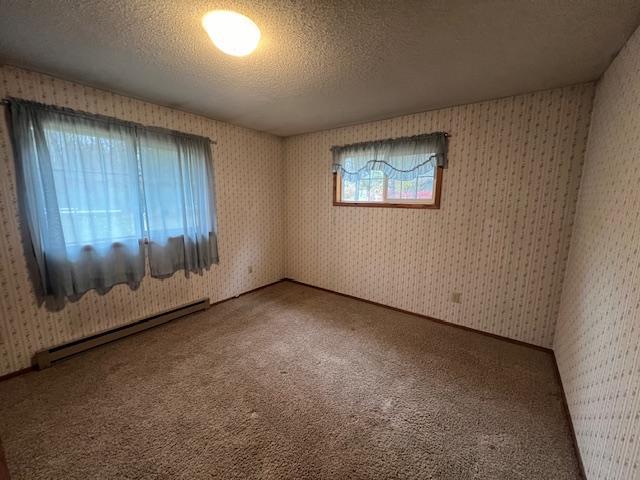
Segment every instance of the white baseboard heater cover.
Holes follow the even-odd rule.
[[[98,333],[90,336],[53,347],[40,351],[35,354],[34,363],[38,369],[44,369],[50,367],[52,363],[58,360],[119,339],[168,322],[177,318],[209,308],[210,302],[208,298],[204,298],[194,302],[160,312],[151,316],[143,318],[126,325]]]

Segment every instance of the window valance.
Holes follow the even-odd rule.
[[[444,131],[427,134],[333,147],[333,162],[332,169],[334,173],[339,173],[346,181],[355,182],[368,175],[373,171],[382,171],[389,179],[402,180],[413,180],[432,171],[437,167],[446,167],[447,159],[448,136]]]

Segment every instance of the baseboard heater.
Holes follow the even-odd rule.
[[[177,318],[209,308],[210,302],[208,298],[204,298],[194,302],[160,312],[151,316],[143,318],[126,325],[112,329],[70,342],[37,352],[34,359],[35,366],[39,369],[44,369],[50,367],[52,363],[58,360],[119,339],[168,322]]]

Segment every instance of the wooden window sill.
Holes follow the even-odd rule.
[[[366,207],[389,208],[398,208],[421,209],[439,209],[441,206],[434,204],[408,203],[372,202],[342,202],[334,201],[332,206],[353,207]]]

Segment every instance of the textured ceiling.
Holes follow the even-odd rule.
[[[204,1],[194,0],[0,0],[0,60],[128,95],[280,135],[292,134],[593,80],[600,75],[640,21],[639,0],[337,0]],[[245,58],[228,57],[214,47],[199,23],[204,12],[217,8],[234,9],[252,18],[261,29],[264,37],[255,53]]]

